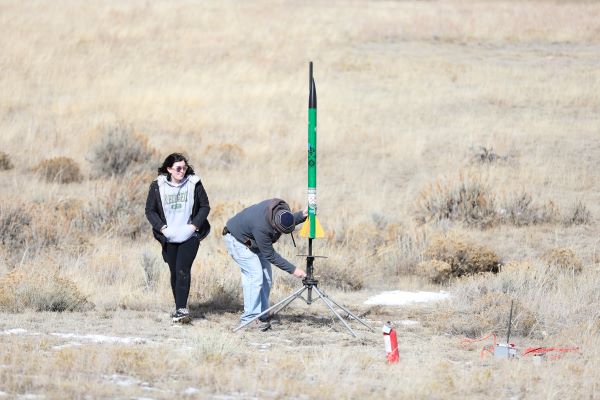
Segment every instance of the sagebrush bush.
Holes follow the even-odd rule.
[[[352,263],[344,264],[335,259],[338,257],[332,257],[318,262],[318,264],[315,268],[315,274],[325,287],[334,287],[346,291],[352,291],[361,290],[364,286],[364,276],[370,272]]]
[[[10,201],[0,203],[0,242],[9,249],[14,248],[20,248],[24,245],[27,235],[27,228],[31,223],[32,219],[27,206],[24,207],[22,203],[20,207],[13,206],[14,202]]]
[[[79,166],[73,159],[66,157],[56,157],[54,158],[48,159],[41,161],[38,165],[34,167],[34,171],[41,177],[47,181],[50,182],[66,183],[79,182],[83,179]]]
[[[592,221],[592,216],[591,212],[584,203],[579,199],[571,208],[569,212],[565,215],[564,223],[567,225],[577,225],[588,224]]]
[[[542,224],[550,224],[559,222],[561,218],[560,212],[557,206],[551,201],[540,206],[535,204],[530,193],[521,192],[507,196],[503,201],[498,213],[498,219],[500,223],[511,224],[517,226],[524,226]]]
[[[417,264],[416,271],[417,274],[422,276],[428,278],[431,282],[439,284],[448,282],[453,275],[452,270],[452,266],[448,263],[444,261],[433,259],[434,260],[423,261]]]
[[[136,238],[145,230],[149,232],[150,227],[145,217],[145,203],[151,178],[147,175],[135,175],[119,179],[114,179],[103,181],[97,185],[97,193],[90,198],[88,203],[84,206],[82,212],[85,226],[94,233],[109,232],[122,236]]]
[[[535,313],[528,308],[524,303],[507,293],[494,291],[485,293],[478,296],[463,309],[452,317],[444,330],[456,334],[465,335],[471,337],[477,337],[492,332],[497,334],[500,341],[505,337],[508,326],[508,321],[510,314],[511,302],[513,302],[513,310],[511,330],[513,335],[528,336],[532,335],[538,326],[538,319]]]
[[[149,146],[146,138],[139,134],[135,134],[132,127],[123,123],[119,123],[115,125],[105,129],[100,143],[95,146],[92,151],[91,160],[92,166],[98,175],[108,177],[124,174],[126,172],[136,173],[146,169],[150,169],[153,162],[156,157],[155,153]]]
[[[413,207],[416,219],[422,223],[447,219],[463,222],[469,225],[485,227],[493,224],[495,216],[495,210],[494,197],[490,192],[489,188],[479,174],[461,172],[458,178],[451,178],[441,179],[429,186],[420,193]]]
[[[3,170],[9,170],[13,168],[13,165],[8,154],[4,153],[5,152],[0,152],[0,171]]]
[[[471,153],[472,151],[471,159],[473,163],[484,164],[489,164],[493,163],[497,161],[506,159],[506,157],[500,156],[494,151],[492,147],[480,146],[475,147],[471,147]]]
[[[143,268],[144,272],[145,284],[145,289],[150,290],[155,289],[158,282],[160,278],[163,267],[163,261],[157,258],[148,252],[144,252],[141,256],[141,264]]]
[[[197,279],[192,279],[189,302],[188,302],[190,310],[197,310],[201,313],[212,313],[220,311],[239,312],[243,307],[243,300],[242,289],[238,282],[238,278],[235,274],[233,280],[230,276],[216,277],[211,274],[204,273]]]
[[[64,199],[58,203],[42,202],[31,203],[22,201],[18,202],[10,200],[0,204],[0,243],[4,247],[9,263],[13,264],[25,255],[32,257],[48,247],[58,247],[62,250],[72,250],[77,251],[87,243],[88,232],[80,230],[78,224],[80,224],[78,202]]]
[[[51,311],[55,312],[70,311],[80,311],[89,309],[93,307],[72,281],[60,276],[54,271],[47,271],[42,268],[25,271],[19,268],[13,270],[0,278],[0,310],[10,312],[20,312],[26,309],[32,309],[36,311]]]
[[[423,256],[425,261],[419,264],[417,271],[421,275],[429,277],[433,282],[440,283],[446,282],[452,277],[457,277],[485,272],[498,272],[501,265],[501,260],[493,251],[483,246],[477,245],[467,241],[450,237],[436,236],[430,241],[426,250]],[[449,272],[446,264],[451,267]]]
[[[549,267],[553,268],[557,268],[561,270],[572,271],[576,273],[580,273],[582,271],[583,267],[582,261],[578,258],[574,251],[568,248],[556,248],[551,250],[544,254],[541,258]]]

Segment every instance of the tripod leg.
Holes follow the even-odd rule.
[[[346,308],[337,303],[337,302],[330,297],[321,290],[317,288],[318,291],[329,301],[345,312],[353,318],[372,331],[373,331],[373,328],[358,317],[351,312]]]
[[[265,311],[271,311],[271,315],[275,315],[281,311],[286,307],[293,301],[298,298],[300,298],[306,301],[302,296],[302,292],[307,288],[305,286],[303,289],[294,293],[293,296],[288,296],[288,298],[287,298],[272,306],[267,310]],[[286,300],[289,299],[286,303]]]
[[[351,328],[344,320],[335,310],[329,301],[316,286],[314,288],[318,295],[322,298],[324,302],[329,308],[332,312],[346,327],[351,333],[354,337],[358,337],[357,335]]]
[[[298,297],[302,295],[301,294],[307,287],[302,287],[295,292],[284,299],[275,304],[266,310],[262,312],[253,318],[243,323],[237,327],[233,329],[233,332],[237,332],[239,329],[243,328],[259,318],[269,312],[273,309],[283,304],[277,311],[278,312],[280,311],[290,303]]]

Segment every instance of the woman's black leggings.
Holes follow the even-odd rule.
[[[169,266],[171,275],[171,285],[173,294],[175,301],[176,309],[187,307],[187,301],[190,289],[190,277],[192,264],[197,254],[200,243],[198,237],[195,235],[183,243],[167,243],[165,247],[165,258]]]

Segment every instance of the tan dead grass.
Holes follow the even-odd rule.
[[[42,394],[49,398],[181,397],[189,386],[198,388],[197,397],[440,398],[490,397],[596,398],[600,356],[598,337],[598,181],[597,110],[600,106],[600,73],[597,64],[600,12],[599,4],[582,2],[449,1],[445,2],[205,2],[201,3],[140,2],[91,4],[60,2],[6,2],[0,8],[1,67],[11,74],[0,74],[0,113],[3,152],[17,168],[0,172],[1,273],[42,264],[60,265],[59,274],[97,307],[88,313],[1,313],[0,330],[21,327],[43,333],[58,331],[138,336],[144,331],[158,346],[91,344],[54,350],[64,342],[51,335],[27,336],[0,335],[0,383],[9,396]],[[469,239],[471,250],[485,246],[507,263],[499,273],[452,279],[448,286],[454,300],[431,308],[381,308],[371,313],[377,326],[386,320],[419,319],[423,326],[399,328],[402,362],[392,369],[383,362],[380,332],[355,341],[335,322],[297,301],[270,336],[253,333],[233,335],[226,329],[237,324],[241,305],[239,271],[224,251],[220,231],[225,221],[242,208],[272,195],[287,199],[298,209],[305,207],[306,63],[313,59],[319,97],[319,215],[328,237],[315,242],[315,253],[331,257],[315,266],[325,290],[354,309],[375,288],[439,288],[415,275],[429,245],[436,235],[455,231]],[[207,317],[189,329],[170,328],[166,317],[172,303],[167,270],[142,214],[145,195],[161,159],[173,151],[185,151],[201,177],[211,199],[213,232],[202,244],[192,275],[191,311]],[[519,342],[580,345],[586,352],[540,367],[527,362],[507,363],[479,360],[479,353],[456,349],[459,338],[505,327],[507,300],[517,302]],[[100,177],[67,185],[35,179],[30,170],[45,159],[62,156],[73,158],[85,176],[96,176],[106,165],[95,163],[93,154],[113,126],[135,134],[112,148],[116,154],[153,154],[131,165],[125,156],[126,179]],[[482,179],[464,182],[463,188],[485,188],[461,203],[464,215],[477,223],[458,224],[461,219],[439,218],[417,227],[411,207],[423,191],[434,201],[462,186],[457,177],[466,168]],[[558,247],[573,249],[583,268],[551,268],[538,256]],[[274,301],[298,287],[298,282],[275,270]],[[472,146],[483,146],[506,160],[472,164]],[[295,250],[286,239],[276,248],[301,266],[305,240]],[[477,206],[494,213],[495,225],[478,223]],[[353,281],[363,282],[361,292],[337,289]],[[427,192],[428,182],[448,183],[442,192]],[[137,384],[120,385],[129,372]],[[476,265],[497,258],[482,255]]]

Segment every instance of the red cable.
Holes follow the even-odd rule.
[[[480,357],[483,358],[485,352],[488,352],[493,355],[493,350],[495,347],[497,342],[497,338],[495,333],[492,332],[487,335],[483,337],[475,339],[466,338],[462,340],[461,339],[460,346],[462,347],[466,347],[467,343],[468,344],[479,342],[487,339],[491,337],[493,337],[493,344],[489,346],[484,346],[480,353]]]
[[[531,347],[526,349],[522,352],[522,356],[535,355],[540,355],[545,354],[556,351],[556,352],[563,353],[574,352],[579,353],[579,347],[568,348],[554,347]],[[556,356],[553,356],[552,359],[557,359],[561,357],[560,355]]]

